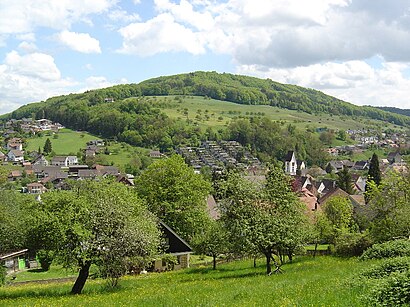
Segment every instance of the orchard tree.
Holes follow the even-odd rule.
[[[227,231],[219,220],[215,221],[213,220],[203,227],[203,231],[195,236],[192,241],[194,248],[197,253],[202,254],[213,257],[213,269],[216,270],[216,260],[218,256],[225,253],[230,251],[229,244],[228,235]]]
[[[11,190],[1,190],[0,207],[0,254],[22,248],[25,248],[27,227],[26,222],[27,209],[34,202],[33,198]]]
[[[30,238],[37,248],[53,252],[58,261],[67,267],[75,267],[79,268],[79,274],[71,291],[72,295],[81,293],[89,274],[90,265],[94,264],[99,268],[103,276],[108,279],[113,287],[117,284],[118,278],[125,274],[127,267],[127,260],[133,257],[140,256],[147,257],[156,254],[160,241],[160,233],[157,227],[157,219],[147,211],[146,207],[134,191],[123,185],[110,181],[83,181],[73,184],[72,190],[64,191],[52,191],[42,195],[42,201],[31,208],[34,212],[31,224]]]
[[[193,169],[186,164],[181,156],[175,155],[168,158],[156,161],[149,166],[141,175],[137,180],[136,185],[139,195],[146,200],[150,211],[172,228],[182,237],[189,241],[202,227],[209,219],[207,212],[206,202],[206,198],[210,192],[211,184],[205,180],[201,174],[195,174]]]
[[[409,204],[410,196],[410,174],[391,171],[383,179],[379,185],[372,181],[369,184],[369,188],[368,192],[371,222],[370,220],[370,233],[373,239],[377,242],[381,242],[400,237],[410,238],[410,208]]]
[[[329,199],[324,205],[322,209],[326,218],[329,222],[331,227],[330,241],[334,244],[339,236],[344,233],[347,233],[354,229],[353,211],[353,207],[350,201],[344,197],[336,196]],[[326,227],[324,222],[322,225]]]
[[[237,236],[236,241],[242,243],[243,248],[256,249],[266,257],[266,270],[267,274],[272,274],[271,261],[275,262],[276,268],[275,272],[280,272],[280,264],[275,261],[274,256],[276,254],[282,259],[282,255],[287,254],[292,260],[292,253],[297,246],[303,242],[307,223],[303,206],[291,189],[290,178],[286,176],[280,168],[272,167],[267,176],[267,181],[265,185],[258,186],[244,179],[237,174],[231,173],[232,178],[228,178],[227,182],[226,197],[222,202],[221,206],[222,218],[230,231],[231,234]]]

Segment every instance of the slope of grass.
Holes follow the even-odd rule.
[[[83,131],[80,132],[69,129],[62,129],[56,134],[49,133],[45,133],[40,137],[35,137],[28,139],[27,146],[27,151],[37,151],[39,147],[43,151],[44,144],[47,138],[49,138],[52,144],[52,149],[57,155],[61,155],[76,154],[81,148],[85,148],[88,141],[92,140],[99,139],[99,138],[88,133]]]
[[[351,279],[369,262],[359,262],[355,259],[344,259],[329,257],[320,257],[314,258],[302,257],[296,259],[294,263],[285,265],[283,274],[268,276],[264,274],[265,267],[260,259],[258,268],[253,268],[251,260],[236,262],[220,265],[215,272],[209,268],[195,268],[179,271],[158,274],[154,273],[143,276],[130,276],[123,279],[120,284],[120,288],[110,291],[105,288],[105,284],[102,280],[88,281],[83,294],[79,296],[72,296],[68,294],[72,283],[39,285],[29,285],[0,288],[0,305],[5,306],[109,306],[273,306],[363,306],[360,296],[364,294],[366,289],[351,285]]]
[[[169,96],[159,97],[147,97],[170,117],[182,120],[190,119],[201,127],[221,128],[231,121],[232,119],[240,116],[249,118],[255,116],[265,116],[273,120],[282,121],[286,124],[290,123],[304,129],[309,128],[313,129],[323,127],[336,130],[359,129],[373,127],[401,129],[401,127],[381,121],[358,117],[338,116],[333,116],[325,114],[313,114],[264,105],[245,105],[195,96],[186,96],[181,99],[174,99],[179,96]],[[203,120],[197,119],[198,114]],[[188,111],[187,115],[184,111]],[[205,118],[208,114],[208,119]]]

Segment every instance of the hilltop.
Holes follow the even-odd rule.
[[[208,72],[193,72],[189,73],[150,79],[137,84],[119,85],[103,89],[88,91],[84,93],[59,96],[48,99],[44,102],[34,103],[24,106],[5,116],[8,117],[18,118],[30,116],[35,113],[37,117],[45,116],[55,120],[56,114],[66,110],[68,106],[74,114],[81,113],[86,108],[132,97],[147,96],[187,95],[208,97],[213,99],[247,105],[265,105],[312,114],[359,116],[366,118],[386,121],[399,125],[410,125],[410,120],[407,116],[378,109],[370,106],[360,107],[325,94],[319,91],[288,84],[283,84],[267,79],[261,79],[253,77],[224,73]],[[76,125],[85,128],[87,119],[80,115],[82,123]],[[60,119],[59,121],[67,125],[68,123]]]

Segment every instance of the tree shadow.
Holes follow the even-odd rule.
[[[14,291],[8,291],[5,289],[12,289],[13,285],[2,289],[7,291],[0,290],[0,306],[2,300],[8,300],[29,298],[33,298],[38,299],[70,297],[75,295],[70,293],[73,283],[67,283],[63,285],[57,285],[53,287],[42,288],[40,287],[29,288],[23,287]],[[104,294],[117,292],[122,291],[121,285],[115,288],[110,288],[104,283],[97,285],[91,285],[88,289],[86,285],[80,296],[84,296],[98,294]]]

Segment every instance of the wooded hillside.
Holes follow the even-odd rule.
[[[192,73],[161,77],[147,80],[137,84],[119,85],[104,89],[94,90],[79,94],[73,94],[51,98],[43,102],[30,104],[22,107],[7,116],[17,118],[32,116],[33,112],[38,117],[46,117],[57,120],[57,115],[69,110],[70,123],[72,118],[77,119],[71,124],[72,128],[85,129],[89,120],[84,109],[93,108],[97,105],[105,104],[107,97],[112,98],[116,101],[131,97],[146,96],[183,95],[205,96],[215,99],[243,104],[271,105],[286,109],[303,111],[309,113],[320,113],[336,115],[359,116],[387,121],[400,125],[410,125],[410,119],[406,116],[389,112],[368,106],[363,107],[354,105],[325,94],[319,91],[298,86],[278,83],[268,79],[260,79],[252,77],[224,73],[220,74],[215,72],[192,72]],[[61,122],[68,122],[58,117]]]

